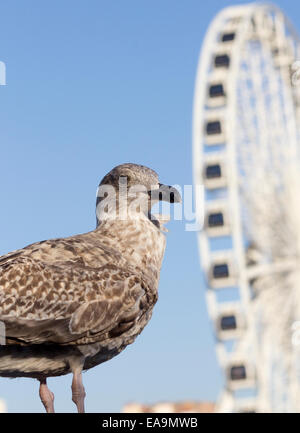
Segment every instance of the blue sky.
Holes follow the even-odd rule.
[[[170,184],[192,184],[192,158],[191,127],[194,80],[201,43],[209,22],[222,7],[240,2],[187,0],[141,1],[66,0],[60,1],[12,0],[0,4],[0,60],[7,64],[7,86],[0,86],[0,180],[1,202],[0,225],[0,255],[36,241],[56,237],[63,237],[93,229],[95,224],[95,192],[100,179],[114,166],[123,162],[133,162],[147,165],[158,172],[162,182]],[[160,281],[160,297],[151,321],[133,345],[111,361],[85,373],[84,382],[87,392],[86,407],[88,412],[119,411],[124,403],[131,401],[150,403],[163,400],[215,400],[221,385],[221,376],[215,356],[212,329],[206,310],[203,281],[199,264],[196,236],[194,232],[184,232],[184,222],[173,221],[169,225],[168,243]],[[43,411],[38,395],[38,382],[30,379],[0,379],[0,397],[5,399],[10,412],[25,411]],[[49,379],[49,386],[55,394],[56,411],[76,411],[71,399],[71,376]],[[296,27],[300,28],[299,6],[297,2],[284,0],[276,2],[293,20]]]

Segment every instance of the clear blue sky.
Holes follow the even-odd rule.
[[[0,4],[0,59],[7,65],[7,86],[0,86],[0,180],[1,202],[0,225],[0,255],[36,241],[90,231],[95,225],[95,194],[99,179],[114,166],[123,162],[134,162],[147,165],[158,172],[163,182],[170,184],[192,184],[191,122],[194,81],[200,47],[209,22],[221,7],[242,2],[186,0],[125,0],[65,0],[61,1],[11,0]],[[148,403],[164,400],[215,400],[221,385],[221,376],[215,356],[212,329],[207,315],[195,233],[184,232],[184,223],[172,221],[169,225],[168,243],[160,281],[160,297],[151,322],[134,344],[113,360],[85,373],[84,380],[87,392],[86,411],[119,411],[124,403],[132,400]],[[38,395],[38,382],[30,379],[0,379],[0,396],[6,400],[9,411],[43,411]],[[54,394],[57,411],[76,411],[71,399],[71,376],[48,380]],[[293,20],[300,30],[299,2],[285,0],[276,2]]]

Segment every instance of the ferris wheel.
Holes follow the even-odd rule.
[[[212,22],[207,32],[201,52],[196,81],[193,121],[193,143],[194,183],[204,185],[204,227],[198,234],[201,263],[207,282],[207,306],[214,328],[218,360],[224,373],[224,384],[216,409],[223,412],[300,412],[300,348],[299,342],[300,318],[300,74],[300,46],[299,37],[282,11],[272,4],[250,4],[225,8]],[[203,196],[196,196],[196,209],[203,207]]]

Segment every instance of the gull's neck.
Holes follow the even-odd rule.
[[[95,232],[101,236],[101,242],[106,243],[110,246],[119,251],[126,260],[135,267],[142,269],[144,271],[158,282],[159,273],[164,253],[166,240],[164,235],[153,221],[142,212],[136,213],[128,212],[127,219],[113,218],[106,217],[105,219],[100,220]]]

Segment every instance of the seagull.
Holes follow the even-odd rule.
[[[0,257],[0,320],[5,329],[5,344],[0,345],[0,377],[27,377],[39,380],[40,399],[48,413],[54,413],[54,396],[47,384],[47,378],[72,373],[72,399],[79,413],[85,412],[84,404],[85,392],[82,379],[82,372],[111,359],[133,342],[151,318],[153,308],[158,298],[158,288],[160,272],[166,241],[163,215],[151,214],[151,207],[159,201],[174,203],[181,202],[181,196],[177,188],[160,184],[157,173],[148,167],[127,162],[114,168],[100,182],[97,195],[96,208],[97,224],[95,230],[83,234],[38,242]]]

